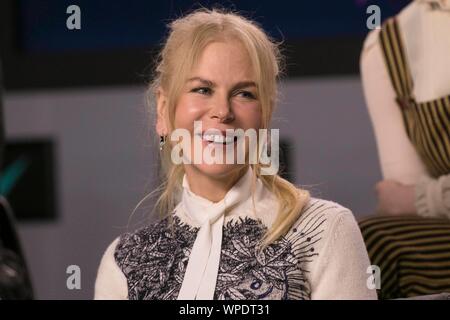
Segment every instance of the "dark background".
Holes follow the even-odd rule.
[[[74,1],[62,0],[3,0],[0,5],[0,20],[3,25],[1,37],[1,52],[5,65],[5,85],[8,90],[83,86],[137,84],[146,80],[152,66],[151,60],[167,32],[165,25],[173,19],[196,8],[213,6],[237,10],[260,23],[273,38],[284,43],[284,52],[287,57],[287,75],[291,77],[324,76],[343,74],[356,74],[358,70],[358,59],[363,40],[368,31],[366,24],[367,17],[366,8],[373,3],[381,7],[382,17],[387,17],[397,13],[409,0],[391,0],[371,1],[367,0],[321,1],[260,0],[220,1],[173,1],[78,0]],[[81,30],[71,31],[66,28],[66,8],[74,3],[81,8],[82,25]]]

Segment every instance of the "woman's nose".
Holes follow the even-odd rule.
[[[215,99],[212,112],[212,118],[216,118],[220,120],[220,122],[228,122],[234,120],[234,116],[230,99],[224,97],[220,97],[220,98]]]

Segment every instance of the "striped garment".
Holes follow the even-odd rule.
[[[419,217],[374,216],[358,221],[372,264],[380,267],[381,277],[381,287],[377,294],[380,299],[387,299],[402,298],[446,292],[450,292],[450,221],[443,219],[426,219]]]
[[[450,292],[450,220],[430,219],[416,216],[406,217],[375,216],[359,221],[360,226],[372,264],[380,267],[381,275],[381,286],[378,292],[380,299],[402,298],[446,292]],[[419,103],[413,97],[413,82],[405,52],[404,46],[396,17],[387,20],[382,26],[379,39],[391,82],[397,96],[397,101],[403,117],[408,136],[431,176],[437,177],[450,174],[450,95],[438,99]]]
[[[445,175],[450,173],[450,95],[433,100],[419,103],[414,99],[412,89],[414,85],[404,50],[404,45],[402,41],[397,21],[395,17],[387,20],[380,31],[380,41],[387,68],[394,88],[397,96],[397,102],[401,109],[408,136],[427,168],[430,174],[434,177]]]

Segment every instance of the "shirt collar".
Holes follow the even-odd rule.
[[[261,219],[265,224],[270,225],[275,217],[278,209],[278,202],[275,196],[263,183],[258,177],[255,182],[255,187],[253,197],[251,192],[253,176],[254,175],[252,167],[250,165],[247,171],[236,183],[233,187],[243,193],[249,194],[241,201],[227,210],[225,219],[227,220],[242,217],[251,217],[257,219]],[[187,197],[186,201],[193,201],[207,210],[208,207],[215,203],[196,194],[191,190],[185,173],[184,175],[182,184],[183,188],[186,192],[182,193]],[[176,214],[184,221],[194,225],[199,225],[187,216],[180,201],[180,203],[175,210]]]

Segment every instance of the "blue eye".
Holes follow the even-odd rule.
[[[255,95],[252,93],[248,91],[241,91],[236,94],[239,95],[244,98],[249,99],[256,99]]]
[[[199,88],[195,88],[190,91],[193,92],[198,93],[203,95],[207,95],[211,93],[211,89],[207,87],[197,87]]]

